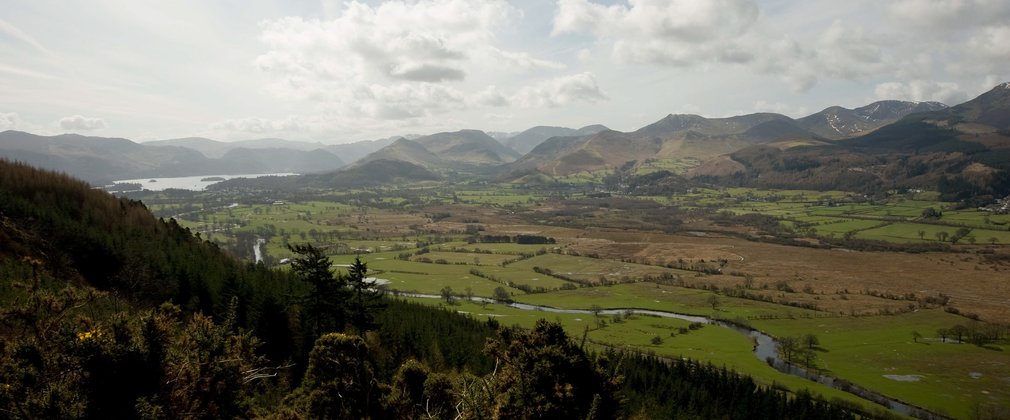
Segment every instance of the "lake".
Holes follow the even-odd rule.
[[[244,178],[255,178],[269,176],[284,176],[299,175],[294,173],[272,173],[270,174],[253,174],[231,175],[205,175],[180,177],[146,178],[142,179],[118,180],[113,182],[117,184],[124,183],[137,183],[142,185],[142,190],[161,191],[168,189],[180,189],[198,191],[205,190],[207,186],[221,181],[215,180],[204,181],[203,179],[210,178],[221,178],[225,179]]]

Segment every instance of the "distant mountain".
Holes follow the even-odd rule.
[[[706,136],[727,135],[744,132],[754,126],[771,120],[789,120],[790,118],[781,114],[767,113],[757,113],[725,118],[707,118],[691,114],[671,114],[657,122],[641,128],[633,133],[643,136],[650,136],[662,138],[667,138],[674,134],[684,132],[692,132]]]
[[[126,139],[96,137],[68,134],[53,136],[42,136],[16,131],[5,131],[0,134],[0,156],[29,164],[36,167],[63,172],[98,185],[107,184],[114,180],[153,177],[243,173],[245,168],[228,162],[219,162],[208,158],[194,150],[177,146],[159,147],[142,145]]]
[[[370,162],[380,160],[401,161],[428,168],[435,168],[445,166],[447,162],[427,149],[421,144],[415,141],[401,138],[395,142],[358,160],[355,164],[360,165]]]
[[[308,152],[322,149],[336,156],[344,163],[351,163],[394,142],[398,137],[392,137],[384,139],[360,141],[352,143],[327,145],[317,142],[310,142],[294,141],[275,138],[268,138],[227,142],[220,141],[199,137],[190,137],[147,142],[142,144],[152,146],[174,146],[190,148],[197,151],[210,158],[222,158],[230,151],[237,149],[255,149],[286,150]]]
[[[476,130],[461,130],[454,132],[444,132],[421,137],[414,140],[430,152],[445,160],[459,163],[477,165],[496,165],[514,161],[520,157],[517,152],[503,145],[482,131]]]
[[[351,167],[344,170],[322,174],[306,175],[306,182],[310,185],[319,185],[335,188],[339,187],[346,188],[369,187],[383,185],[440,180],[440,176],[420,166],[407,162],[392,160],[375,160]]]
[[[819,112],[797,120],[800,126],[809,131],[827,139],[840,139],[860,135],[894,122],[910,114],[942,110],[948,107],[940,102],[913,102],[890,100],[885,100],[872,103],[868,105],[854,109],[849,109],[837,106],[830,107]]]
[[[962,200],[990,195],[1003,196],[1010,193],[1010,84],[1004,83],[970,101],[948,108],[933,104],[926,104],[927,111],[910,114],[897,121],[856,137],[830,142],[780,142],[752,146],[711,160],[692,170],[690,176],[715,183],[779,188],[842,189],[872,191],[899,186],[913,186],[939,190],[945,199]],[[880,107],[897,109],[896,113],[888,112],[881,114],[874,104],[861,108],[864,114],[890,117],[905,112],[909,105],[886,100]]]
[[[242,148],[236,148],[227,152],[220,160],[239,165],[250,170],[254,173],[280,173],[284,172],[305,173],[331,171],[346,166],[344,162],[334,154],[322,149],[303,151],[284,148],[258,148],[254,149]]]
[[[53,136],[42,136],[16,131],[0,132],[0,156],[30,164],[37,167],[64,172],[97,185],[106,185],[115,180],[182,176],[290,172],[305,173],[332,170],[343,166],[341,159],[325,150],[301,151],[290,149],[256,149],[234,148],[218,158],[209,158],[197,150],[180,146],[140,144],[126,139],[97,137],[69,134]],[[181,143],[215,145],[212,140],[195,138]]]
[[[545,141],[505,169],[506,178],[525,176],[533,171],[553,176],[571,175],[578,172],[617,168],[633,161],[637,164],[653,159],[691,158],[701,160],[710,158],[759,143],[782,139],[804,139],[817,137],[800,127],[791,119],[783,115],[763,113],[726,118],[710,119],[695,115],[669,115],[658,121],[633,132],[627,133],[609,130],[582,137],[555,137]]]
[[[393,143],[397,140],[404,137],[391,137],[383,139],[361,141],[352,143],[330,145],[324,146],[324,149],[341,158],[341,160],[349,164],[354,162]]]
[[[225,142],[199,137],[190,137],[146,142],[142,144],[149,146],[175,146],[184,147],[196,150],[210,158],[221,158],[229,151],[240,148],[249,149],[287,149],[301,151],[309,151],[327,147],[320,143],[299,142],[275,138],[267,138],[229,142]]]
[[[520,159],[509,166],[508,172],[517,175],[524,175],[534,171],[553,176],[562,176],[576,173],[617,167],[629,161],[643,159],[647,156],[655,156],[661,148],[662,142],[656,139],[649,139],[611,130],[584,137],[554,137],[542,143]]]
[[[440,180],[440,176],[418,165],[400,160],[377,159],[372,161],[360,162],[340,170],[323,173],[281,177],[277,176],[253,178],[237,178],[213,184],[207,188],[213,190],[250,189],[289,191],[304,188],[326,189],[339,188],[357,188]]]
[[[541,126],[533,127],[506,139],[502,140],[502,143],[523,155],[527,154],[544,141],[552,137],[576,137],[594,134],[609,129],[601,125],[592,125],[577,129],[579,130],[563,127]]]
[[[948,112],[964,121],[980,124],[1002,130],[1010,130],[1010,82],[999,84],[989,91],[970,101],[956,106]],[[969,127],[963,127],[966,131]]]
[[[581,138],[569,134],[554,141],[545,141],[522,158],[505,169],[506,178],[521,176],[534,172],[555,176],[567,175],[579,172],[618,168],[632,161],[637,166],[650,159],[670,159],[703,161],[751,147],[768,143],[783,142],[771,147],[771,151],[803,144],[808,145],[866,134],[899,120],[909,114],[945,110],[947,105],[934,102],[879,101],[853,110],[840,107],[833,107],[798,120],[777,113],[758,113],[722,118],[708,118],[692,114],[671,114],[656,122],[629,133],[603,132]],[[528,134],[529,138],[555,133],[563,133],[565,129],[557,127],[533,127]],[[521,143],[520,138],[507,140],[506,144]],[[724,158],[718,168],[736,167],[726,164]]]

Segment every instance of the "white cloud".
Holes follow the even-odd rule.
[[[873,37],[867,34],[862,27],[856,26],[847,27],[841,21],[836,20],[821,33],[817,41],[817,62],[829,75],[843,79],[851,79],[885,73],[893,70],[892,61],[886,55],[882,44],[884,40],[879,37]]]
[[[866,83],[892,78],[916,80],[936,78],[934,63],[947,63],[946,73],[983,75],[1003,72],[1010,64],[1010,3],[1003,0],[902,0],[886,4],[863,4],[856,12],[822,2],[787,8],[764,4],[768,11],[759,10],[757,2],[747,0],[629,0],[625,3],[606,5],[587,0],[559,0],[553,23],[552,35],[589,34],[598,45],[609,50],[614,61],[621,64],[647,64],[683,69],[707,71],[715,66],[736,66],[737,70],[777,76],[796,92],[807,92],[824,79]],[[814,24],[801,25],[816,12],[824,12],[828,18]],[[883,23],[866,17],[873,12],[889,19]],[[790,15],[792,9],[800,9],[800,15]]]
[[[565,65],[553,61],[535,58],[526,52],[518,52],[506,51],[494,48],[488,50],[498,61],[507,65],[525,70],[553,70],[564,69]]]
[[[256,134],[261,134],[294,133],[308,130],[306,123],[296,116],[290,116],[284,119],[276,120],[252,117],[225,120],[212,124],[210,128],[215,131],[236,132]]]
[[[877,84],[874,90],[877,99],[892,99],[912,101],[935,101],[950,105],[955,105],[967,100],[967,94],[957,83],[949,82],[936,82],[924,80],[914,80],[909,82],[890,82]]]
[[[939,32],[963,30],[967,27],[995,24],[1010,20],[1010,3],[1003,0],[897,0],[889,3],[887,9],[892,18],[907,25],[924,28],[931,32]]]
[[[53,53],[41,44],[33,37],[17,27],[2,19],[0,19],[0,33],[17,40],[20,42],[28,45],[40,52],[49,56],[55,55]]]
[[[527,52],[503,50],[496,45],[495,30],[517,17],[518,12],[506,3],[492,0],[423,0],[414,2],[386,2],[373,6],[354,1],[347,3],[328,20],[313,20],[291,17],[263,22],[261,40],[269,49],[254,60],[255,65],[273,79],[265,90],[283,100],[314,102],[322,113],[348,119],[348,124],[367,124],[360,119],[383,121],[414,120],[431,117],[472,105],[501,106],[507,102],[504,95],[484,83],[467,83],[474,74],[483,82],[509,72],[555,70],[565,68],[561,63],[535,57]]]
[[[510,103],[506,96],[497,86],[491,85],[476,94],[474,98],[474,102],[479,105],[495,107],[501,107],[506,106]]]
[[[0,131],[9,130],[13,130],[18,129],[21,124],[21,120],[18,113],[6,113],[0,112]]]
[[[600,89],[594,75],[590,73],[582,73],[577,75],[564,76],[545,81],[538,84],[520,89],[512,98],[512,102],[526,108],[557,107],[577,102],[596,102],[606,100],[608,95]]]
[[[87,117],[80,115],[75,115],[69,117],[61,118],[58,122],[60,128],[65,130],[80,131],[88,131],[106,128],[106,124],[104,120],[100,118]]]
[[[1007,70],[1010,66],[1010,25],[1001,25],[982,28],[976,31],[965,41],[959,46],[960,54],[957,60],[951,60],[946,66],[947,73],[960,74],[980,77],[995,73],[1000,73],[1007,75]]]
[[[721,0],[705,1],[683,0],[629,0],[628,5],[605,6],[585,0],[559,0],[552,34],[579,33],[590,33],[611,42],[614,57],[621,62],[687,66],[706,61],[737,63],[750,62],[754,55],[744,45],[745,36],[758,17],[758,6],[751,0]]]

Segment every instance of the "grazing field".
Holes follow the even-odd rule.
[[[536,268],[548,269],[555,275],[565,276],[584,283],[594,283],[601,284],[609,282],[627,282],[648,277],[665,277],[673,278],[686,272],[667,268],[596,258],[555,254],[546,254],[511,264],[518,268],[526,268],[532,270]]]
[[[651,352],[659,356],[672,358],[685,357],[706,362],[752,376],[759,383],[770,386],[784,387],[793,391],[808,390],[829,400],[836,399],[862,406],[871,411],[882,408],[845,392],[777,371],[755,357],[751,350],[751,340],[744,335],[725,328],[707,326],[694,330],[688,329],[690,322],[681,320],[640,315],[621,316],[619,322],[614,322],[615,316],[596,317],[591,314],[569,314],[522,310],[494,304],[481,304],[460,300],[454,301],[451,305],[431,299],[410,299],[421,303],[444,306],[480,319],[492,317],[502,324],[532,327],[540,318],[560,322],[571,336],[581,339],[585,333],[588,346],[600,348],[625,348],[630,350]],[[662,338],[661,344],[654,344],[653,339],[658,336]],[[598,326],[597,318],[607,323],[602,328]],[[681,328],[689,330],[686,334],[680,332]]]
[[[769,317],[808,317],[831,316],[823,312],[797,308],[785,308],[781,305],[759,301],[721,296],[710,291],[671,286],[643,282],[600,287],[586,288],[523,296],[516,299],[526,303],[572,309],[587,309],[596,306],[607,308],[631,308],[656,310],[715,318],[741,321]],[[714,309],[710,301],[713,296],[718,300]]]
[[[943,339],[937,335],[937,330],[971,324],[963,318],[934,309],[893,316],[753,321],[754,326],[777,336],[799,336],[810,333],[816,334],[821,342],[817,347],[817,363],[819,367],[838,377],[875,389],[902,400],[961,418],[968,417],[975,405],[1010,400],[1010,367],[1006,353],[1010,348],[1006,345],[980,346],[956,343],[954,338]],[[913,332],[921,334],[923,338],[914,338]]]
[[[1010,231],[1005,231],[1010,216],[950,207],[926,192],[871,199],[852,193],[735,188],[705,189],[645,197],[613,197],[587,189],[612,173],[594,171],[558,179],[566,192],[525,189],[518,185],[470,185],[465,188],[342,193],[332,201],[290,201],[252,204],[156,204],[164,212],[187,210],[179,223],[248,259],[259,239],[265,265],[285,267],[280,261],[294,256],[287,245],[309,243],[326,250],[338,272],[359,257],[368,264],[370,276],[386,281],[391,292],[508,298],[518,302],[567,309],[647,309],[717,318],[757,328],[779,339],[815,334],[821,340],[805,362],[838,378],[939,413],[966,418],[975,407],[1010,406],[1010,365],[1008,329],[983,346],[944,343],[936,331],[962,326],[1010,324],[1010,251]],[[592,346],[621,347],[668,357],[690,357],[753,375],[759,382],[877,407],[853,395],[774,370],[753,354],[750,339],[736,331],[711,325],[692,330],[686,321],[638,315],[630,317],[540,312],[458,300],[450,307],[480,317],[492,316],[503,323],[530,326],[540,317],[561,321],[571,334]],[[540,244],[516,244],[519,234],[542,239]],[[650,170],[670,170],[671,163],[654,162]],[[417,299],[431,305],[446,304],[444,299]],[[941,216],[922,218],[932,208]]]

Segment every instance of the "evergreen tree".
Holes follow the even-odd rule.
[[[375,328],[375,312],[385,306],[383,302],[383,292],[371,282],[367,281],[367,265],[357,257],[349,269],[345,280],[350,289],[350,297],[347,310],[350,323],[358,332],[362,333]]]
[[[498,418],[587,418],[592,411],[594,418],[614,418],[617,408],[616,390],[619,380],[610,376],[606,371],[606,364],[592,359],[575,343],[569,338],[560,324],[547,322],[541,319],[531,332],[516,327],[500,330],[498,339],[489,343],[487,351],[499,360],[500,368],[495,378],[496,399],[494,416]]]
[[[309,285],[310,289],[308,295],[302,298],[308,327],[306,332],[311,341],[327,332],[341,331],[347,318],[345,303],[347,299],[346,280],[343,276],[335,276],[330,268],[332,264],[330,259],[321,250],[309,244],[302,245],[289,245],[289,249],[299,256],[292,259],[291,266],[295,277]]]

